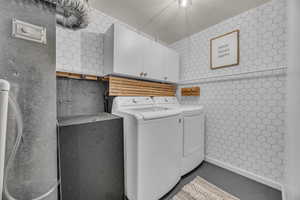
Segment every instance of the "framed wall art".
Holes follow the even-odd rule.
[[[210,40],[210,65],[211,69],[217,69],[234,66],[239,65],[240,57],[239,38],[240,30],[236,30],[214,38]]]

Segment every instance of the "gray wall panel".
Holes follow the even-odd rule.
[[[104,84],[99,81],[95,81],[79,80],[63,78],[57,78],[57,101],[58,117],[63,117],[79,115],[83,115],[96,114],[104,111],[104,96],[103,98],[104,90]]]
[[[47,191],[56,183],[57,175],[57,160],[56,123],[56,93],[55,70],[55,18],[53,13],[45,12],[39,8],[31,5],[20,5],[10,0],[0,0],[0,78],[8,80],[11,84],[12,88],[11,93],[17,100],[20,105],[22,111],[24,124],[24,138],[17,156],[14,167],[9,174],[9,189],[13,195],[18,199],[31,199]],[[18,39],[11,38],[11,23],[13,17],[33,24],[45,26],[47,29],[47,35],[48,45],[43,45]],[[9,114],[7,148],[7,156],[8,156],[15,138],[16,131],[15,122],[15,116],[10,109]],[[48,199],[54,200],[58,198],[55,191]]]

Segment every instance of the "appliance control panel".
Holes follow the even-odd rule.
[[[128,106],[145,105],[153,105],[154,103],[152,98],[150,97],[116,97],[115,102],[116,100],[116,103],[120,106]]]
[[[176,97],[154,97],[154,102],[157,104],[179,104],[179,103]]]

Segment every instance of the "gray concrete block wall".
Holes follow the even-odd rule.
[[[11,95],[15,97],[20,105],[22,112],[24,124],[24,137],[13,168],[9,174],[9,190],[16,199],[31,199],[36,197],[49,190],[57,182],[57,162],[56,121],[56,90],[55,67],[55,17],[53,13],[45,12],[40,8],[30,5],[25,6],[18,4],[11,0],[0,0],[0,78],[8,80],[11,84]],[[13,17],[33,24],[45,26],[47,29],[47,35],[48,45],[43,45],[18,39],[11,38],[11,24]],[[10,109],[9,114],[7,148],[7,156],[9,155],[16,136],[15,116]],[[57,200],[57,192],[55,191],[47,200]]]
[[[79,80],[63,78],[57,78],[57,117],[66,117],[70,116],[83,115],[96,114],[100,112],[104,112],[104,92],[105,88],[103,83],[99,81],[95,81]]]

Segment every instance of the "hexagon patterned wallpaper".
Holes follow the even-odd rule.
[[[177,42],[171,46],[181,54],[181,87],[193,86],[197,85],[201,87],[201,97],[180,97],[182,104],[200,104],[205,106],[207,116],[206,127],[206,156],[223,163],[228,164],[280,184],[283,176],[284,160],[285,113],[286,57],[285,53],[286,43],[286,23],[285,0],[273,0],[271,2],[232,18],[183,40]],[[216,70],[211,70],[209,66],[209,42],[211,38],[231,31],[240,28],[240,65],[233,67]]]
[[[97,75],[103,75],[103,45],[102,34],[110,27],[113,22],[116,22],[116,20],[98,11],[93,9],[91,12],[90,20],[91,22],[86,29],[74,31],[69,29],[64,28],[58,25],[56,28],[56,61],[57,71],[63,71],[77,73]]]
[[[103,35],[110,26],[114,23],[122,24],[135,31],[135,29],[126,24],[99,11],[95,9],[91,9],[90,19],[90,23],[88,27],[84,29],[75,31],[68,29],[62,27],[58,25],[56,27],[56,61],[57,71],[61,71],[77,73],[95,75],[99,76],[103,75]],[[149,36],[141,32],[140,33],[149,38]]]

